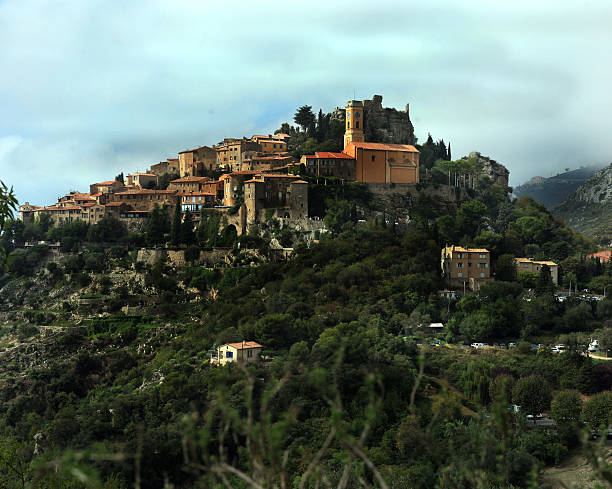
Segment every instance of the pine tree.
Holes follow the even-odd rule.
[[[181,229],[181,208],[180,199],[177,198],[172,222],[170,239],[173,246],[178,246],[180,241]]]

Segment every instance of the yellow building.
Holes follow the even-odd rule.
[[[527,272],[539,274],[541,269],[543,265],[547,265],[550,270],[553,284],[558,286],[558,266],[555,262],[549,261],[539,261],[528,258],[515,258],[515,262],[517,271],[517,276],[522,273]]]
[[[472,290],[477,290],[490,279],[490,253],[487,249],[469,248],[465,248],[453,245],[443,248],[441,252],[441,267],[443,276],[448,280],[450,285]]]
[[[344,141],[344,153],[355,159],[356,175],[356,180],[360,182],[381,183],[419,183],[419,152],[413,145],[399,144],[388,144],[369,142],[365,142],[363,112],[363,102],[352,100],[346,103],[346,123]]]

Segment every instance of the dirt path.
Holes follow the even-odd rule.
[[[552,489],[594,489],[600,487],[606,487],[603,483],[593,480],[594,473],[593,468],[584,457],[580,455],[576,455],[566,460],[561,466],[548,468],[543,471],[542,482],[549,484]],[[612,448],[606,447],[604,456],[609,462],[612,455]]]

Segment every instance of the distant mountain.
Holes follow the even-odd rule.
[[[598,241],[607,244],[612,238],[612,164],[595,173],[589,180],[582,185],[572,194],[553,210],[555,216],[563,218],[568,225],[586,235],[593,237]]]
[[[595,174],[602,166],[588,166],[574,170],[565,172],[549,178],[538,176],[534,177],[520,186],[515,187],[513,192],[517,197],[528,196],[545,205],[548,209],[552,209],[568,197]]]

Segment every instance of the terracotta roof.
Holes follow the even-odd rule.
[[[489,253],[489,250],[485,249],[473,248],[466,248],[459,246],[450,246],[446,248],[448,249],[452,249],[450,250],[460,252],[482,253]]]
[[[371,143],[367,142],[351,142],[350,144],[357,148],[376,150],[398,151],[407,152],[419,152],[415,147],[411,145],[395,144]]]
[[[91,197],[98,197],[102,195],[101,193],[95,193],[97,194],[92,194]]]
[[[189,177],[183,177],[172,181],[169,183],[181,183],[198,182],[207,181],[211,179],[207,177],[199,177],[191,176]]]
[[[294,178],[298,179],[300,177],[296,175],[284,174],[269,174],[265,173],[261,175],[263,179],[264,178]]]
[[[110,202],[106,204],[106,207],[117,207],[125,205],[127,205],[126,203],[122,202]]]
[[[188,193],[180,193],[176,195],[179,196],[184,197],[189,196],[195,196],[210,195],[214,196],[217,194],[214,192],[190,192]]]
[[[90,203],[86,203],[81,206],[85,208],[87,207],[90,207],[96,205],[96,203],[92,203],[94,202]]]
[[[157,175],[150,173],[143,173],[137,172],[133,174],[134,176],[138,175],[139,176],[150,176],[154,177]]]
[[[79,206],[61,207],[55,206],[50,206],[42,208],[45,210],[52,211],[76,210],[81,210],[83,209]]]
[[[141,189],[137,190],[129,190],[115,193],[115,195],[124,195],[131,194],[129,195],[138,194],[148,194],[146,195],[152,194],[156,195],[167,194],[174,194],[177,192],[174,190],[158,190],[144,189]]]
[[[555,262],[547,260],[536,260],[528,258],[515,258],[516,261],[520,263],[531,263],[543,265],[554,266],[558,266]]]
[[[303,180],[295,180],[297,181],[293,181],[292,184],[308,184],[308,182]]]
[[[94,185],[103,186],[109,186],[116,183],[121,183],[119,182],[114,180],[112,181],[108,181],[94,184]]]
[[[238,171],[224,174],[219,177],[219,180],[223,180],[228,178],[233,175],[254,175],[259,173],[258,171],[246,170],[244,171]]]
[[[263,346],[253,341],[248,341],[244,342],[230,343],[226,345],[238,349],[242,349],[263,348]]]
[[[354,158],[344,153],[324,152],[316,152],[315,155],[317,158],[321,158],[332,159],[332,158],[339,159],[349,159],[353,160]]]

